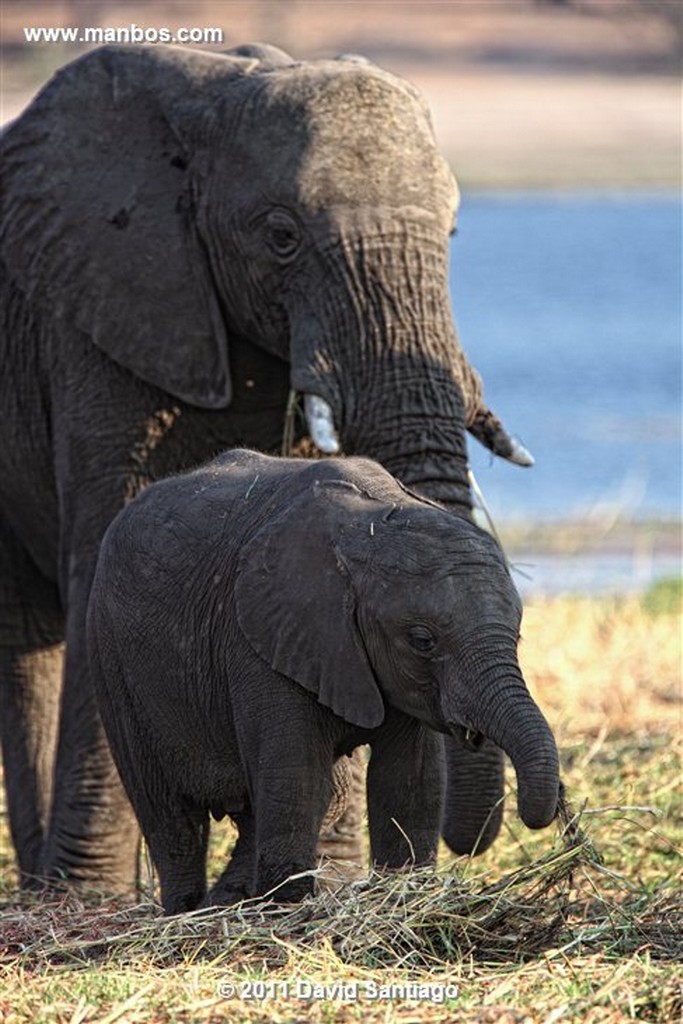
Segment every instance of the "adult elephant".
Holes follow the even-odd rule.
[[[437,151],[425,106],[412,86],[356,58],[300,64],[272,47],[244,47],[223,55],[162,46],[106,47],[90,53],[61,70],[2,137],[1,287],[4,325],[0,353],[0,651],[2,678],[2,740],[11,827],[22,877],[47,876],[111,885],[134,876],[136,828],[115,773],[94,702],[85,649],[85,613],[100,539],[117,510],[150,482],[199,463],[226,447],[279,448],[290,389],[304,394],[310,434],[320,449],[373,456],[405,483],[464,516],[470,516],[465,433],[467,427],[497,453],[524,462],[525,457],[483,403],[480,382],[456,341],[447,286],[447,251],[458,203],[455,182]],[[454,847],[473,845],[487,815],[470,807],[469,790],[484,787],[495,804],[501,785],[500,756],[466,766],[444,829]],[[455,773],[470,753],[451,750]]]

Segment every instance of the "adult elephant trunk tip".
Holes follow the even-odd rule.
[[[484,408],[478,410],[472,422],[468,423],[468,429],[471,435],[496,455],[520,466],[529,467],[535,465],[535,460],[526,447],[508,433],[500,421],[490,409]]]

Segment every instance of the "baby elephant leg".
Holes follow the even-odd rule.
[[[275,813],[276,809],[270,806],[270,815],[265,807],[258,819],[260,833],[267,831],[265,838],[259,842],[256,863],[256,893],[269,898],[278,903],[298,902],[314,892],[314,877],[312,873],[316,866],[315,851],[319,825],[325,809],[320,806],[320,813],[316,817],[316,828],[311,828],[310,822],[300,815],[293,812],[280,817]]]
[[[436,859],[443,805],[444,773],[442,736],[416,720],[390,708],[378,736],[373,742],[368,774],[368,811],[372,857],[377,868],[399,869],[405,866],[420,866],[434,863]]]
[[[188,808],[179,801],[166,803],[162,811],[157,808],[153,821],[140,820],[160,882],[161,900],[165,913],[171,915],[195,909],[201,903],[206,891],[206,861],[209,831],[208,813],[198,808]]]
[[[317,864],[322,861],[323,874],[317,878],[323,888],[337,887],[340,882],[352,876],[348,873],[342,874],[342,867],[346,868],[346,863],[338,856],[343,853],[351,856],[355,847],[356,833],[360,834],[361,814],[356,797],[363,796],[365,773],[364,761],[354,753],[353,757],[340,757],[334,764],[332,783],[332,795],[321,827],[318,848]],[[255,895],[256,849],[256,822],[251,810],[231,816],[239,833],[229,864],[214,884],[202,902],[202,906],[228,906]],[[358,816],[358,829],[351,829],[347,815],[350,801],[353,813]],[[325,853],[320,853],[327,848],[334,851],[335,856],[332,862],[325,863]],[[350,841],[345,846],[344,839],[347,827],[350,831]],[[350,863],[351,870],[360,870],[355,863]],[[341,830],[336,831],[341,822]]]
[[[152,732],[131,693],[109,620],[98,603],[91,615],[90,663],[95,679],[99,681],[98,696],[100,711],[118,771],[140,826],[159,877],[162,906],[168,915],[195,909],[206,893],[206,859],[209,830],[208,812],[189,801],[164,771],[162,760],[155,752]],[[180,769],[175,777],[183,777]]]
[[[256,865],[255,822],[252,812],[248,811],[230,816],[238,830],[238,837],[228,865],[211,888],[201,903],[203,907],[231,905],[254,895],[254,880]]]
[[[317,858],[321,868],[318,884],[322,890],[332,890],[347,881],[361,877],[364,872],[367,858],[364,846],[362,826],[365,809],[366,748],[356,748],[351,755],[338,758],[334,765],[333,780],[334,795],[325,815],[317,847]]]
[[[298,751],[296,768],[283,771],[282,767],[260,772],[255,784],[256,844],[256,868],[255,891],[259,896],[267,894],[277,902],[294,902],[302,899],[314,891],[314,877],[311,873],[316,867],[316,846],[321,824],[332,797],[333,759],[314,749]],[[280,766],[291,763],[291,750],[285,755],[275,755],[274,762]]]

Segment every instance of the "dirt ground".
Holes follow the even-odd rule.
[[[215,26],[223,30],[222,48],[255,39],[273,42],[301,58],[332,56],[341,52],[359,52],[416,83],[423,91],[431,108],[438,139],[464,187],[545,187],[672,188],[680,184],[681,124],[680,68],[683,9],[677,0],[449,0],[407,3],[387,0],[294,0],[234,2],[105,2],[101,0],[50,3],[2,1],[2,121],[13,118],[55,69],[84,50],[76,44],[26,43],[23,28],[78,26],[168,28]]]

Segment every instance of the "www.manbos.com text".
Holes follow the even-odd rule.
[[[181,27],[174,29],[166,27],[146,27],[132,23],[127,26],[119,27],[24,27],[23,32],[26,43],[94,43],[98,44],[115,43],[173,43],[177,44],[192,43],[223,43],[223,30],[216,27]]]

